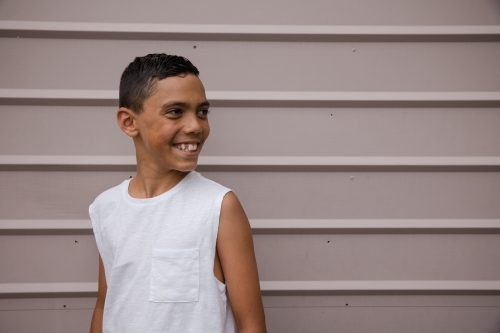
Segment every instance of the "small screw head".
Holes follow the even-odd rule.
[[[353,47],[352,52],[356,52],[356,49],[354,48]]]

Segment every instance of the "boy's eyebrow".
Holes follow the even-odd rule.
[[[162,109],[165,109],[174,106],[178,106],[183,107],[185,108],[189,106],[188,103],[187,103],[180,101],[170,101],[162,105]],[[200,107],[209,107],[210,105],[211,104],[207,101],[204,101],[198,105],[198,109]]]
[[[207,101],[203,102],[197,107],[209,107],[210,105],[211,104]]]

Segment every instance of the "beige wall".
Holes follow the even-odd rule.
[[[491,0],[381,1],[190,1],[165,2],[152,0],[140,2],[55,0],[40,2],[0,1],[0,271],[0,333],[87,332],[95,300],[97,251],[88,220],[87,207],[97,194],[133,174],[133,147],[114,122],[119,74],[134,57],[157,51],[187,56],[198,66],[212,105],[210,138],[205,146],[199,169],[203,174],[235,190],[251,219],[269,332],[500,332],[500,87],[500,2]]]

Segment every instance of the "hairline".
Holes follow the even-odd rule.
[[[166,76],[160,79],[161,78],[155,77],[151,77],[148,81],[145,87],[144,92],[145,90],[145,95],[140,106],[138,110],[131,109],[134,113],[138,114],[142,113],[144,108],[144,104],[148,98],[149,99],[157,90],[157,86],[158,82],[166,79],[170,77],[181,77],[183,78],[189,76],[187,75],[192,75],[198,77],[199,79],[199,76],[195,74],[188,71],[186,71],[176,75],[172,75]]]

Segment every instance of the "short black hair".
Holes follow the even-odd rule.
[[[152,95],[154,91],[156,82],[165,78],[175,76],[182,76],[188,74],[199,75],[198,69],[185,57],[173,55],[168,55],[164,53],[157,53],[135,58],[126,68],[122,74],[120,81],[119,92],[119,107],[124,107],[129,109],[138,114],[142,111],[144,101]]]

